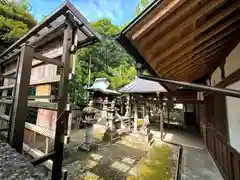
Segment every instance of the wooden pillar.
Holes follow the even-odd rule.
[[[64,30],[63,49],[62,61],[63,67],[60,80],[58,96],[60,100],[58,104],[57,117],[56,126],[55,141],[54,148],[55,154],[52,169],[52,179],[60,180],[62,175],[61,173],[62,171],[63,154],[64,150],[64,138],[67,133],[68,132],[65,132],[66,129],[69,112],[67,109],[68,98],[69,74],[71,69],[70,68],[70,53],[73,40],[73,30],[72,25],[68,22],[67,21],[68,27]]]
[[[163,137],[164,125],[164,118],[163,111],[164,107],[163,104],[163,100],[161,96],[160,98],[160,102],[161,102],[159,106],[159,111],[160,125],[160,137],[161,141],[163,141]]]
[[[22,152],[23,140],[24,136],[25,122],[28,109],[27,102],[28,104],[28,90],[30,82],[30,78],[32,65],[32,60],[34,53],[34,51],[32,47],[26,45],[22,45],[21,52],[18,65],[17,75],[17,79],[15,84],[15,88],[14,99],[12,108],[11,121],[9,126],[8,139],[8,140],[11,146],[17,150],[17,152],[21,153]]]
[[[123,107],[124,109],[123,105],[125,104],[121,103],[120,108],[120,112],[122,116],[123,114]]]
[[[126,111],[125,116],[128,117],[129,125],[129,132],[131,129],[131,121],[132,113],[131,115],[132,111],[131,106],[132,106],[131,101],[131,96],[130,94],[127,98],[126,107]]]
[[[136,100],[134,103],[134,131],[138,130],[137,129],[138,115],[138,105]]]
[[[146,111],[145,113],[146,107],[145,108],[146,104],[144,102],[142,109],[143,113],[142,111],[143,120],[146,115]]]
[[[168,124],[168,128],[170,128],[170,104],[168,99],[167,108],[167,118]]]

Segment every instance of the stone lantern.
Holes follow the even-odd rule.
[[[83,111],[83,122],[85,123],[86,127],[86,131],[85,142],[79,146],[79,149],[81,149],[89,151],[91,150],[93,141],[93,125],[97,123],[98,119],[97,114],[101,112],[97,109],[93,107],[93,101],[90,101],[88,107],[84,108]]]
[[[115,103],[115,101],[113,101],[111,102],[111,106],[109,109],[108,107],[107,116],[108,114],[107,119],[107,126],[106,130],[104,134],[104,140],[111,141],[113,141],[119,138],[119,136],[116,130],[114,122],[119,118],[116,114]]]

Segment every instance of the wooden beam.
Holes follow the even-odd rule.
[[[43,136],[47,137],[51,139],[54,139],[55,137],[55,132],[51,130],[48,128],[36,125],[26,122],[25,124],[25,128],[31,131],[33,131]]]
[[[185,73],[183,73],[180,75],[175,77],[178,77],[179,81],[180,80],[186,79],[185,77],[187,77],[187,79],[190,83],[191,82],[196,79],[205,75],[206,75],[206,74],[211,72],[213,68],[217,66],[218,65],[212,64],[210,65],[206,65],[208,66],[204,68],[204,64],[202,67],[202,68],[195,67],[197,68],[193,69],[192,70]]]
[[[183,16],[188,15],[188,16],[192,13],[192,9],[202,0],[196,0],[194,1],[187,1],[182,9],[178,12],[178,16],[174,15],[168,17],[168,19],[162,22],[161,26],[158,27],[151,30],[151,33],[148,33],[148,36],[146,38],[145,37],[141,43],[140,40],[136,39],[134,41],[138,42],[139,40],[139,49],[144,49],[145,47],[147,51],[151,46],[153,41],[156,40],[156,37],[163,34],[168,30],[171,29],[176,22],[181,22]]]
[[[178,65],[179,66],[175,66],[168,69],[164,72],[163,70],[161,74],[164,76],[166,75],[166,76],[177,73],[182,71],[186,68],[191,68],[188,66],[191,66],[193,64],[198,64],[199,61],[201,63],[205,61],[205,59],[208,59],[209,62],[209,57],[213,56],[220,53],[224,50],[224,46],[220,46],[220,45],[216,47],[212,47],[215,49],[209,48],[211,49],[207,49],[203,52],[196,55],[191,58],[188,59],[184,61],[181,61],[181,64],[178,63],[178,61],[176,62]]]
[[[39,108],[53,110],[57,110],[58,104],[58,103],[41,102],[37,101],[28,101],[27,106],[30,107]],[[13,100],[0,99],[0,105],[1,103],[4,104],[12,104],[13,102]]]
[[[0,90],[6,90],[14,88],[14,85],[10,85],[6,86],[0,86]]]
[[[200,65],[199,67],[196,67],[192,69],[187,71],[184,73],[177,75],[175,75],[171,76],[171,79],[180,80],[184,80],[189,81],[190,78],[191,80],[192,74],[192,73],[196,74],[200,74],[200,76],[204,76],[202,75],[207,72],[208,66],[204,65]]]
[[[38,66],[42,65],[44,63],[42,62],[37,60],[33,60],[32,63],[32,68]],[[12,69],[12,70],[5,72],[1,75],[5,76],[8,76],[12,74],[16,73],[16,69]]]
[[[200,6],[200,9],[196,9],[196,11],[192,12],[194,13],[187,16],[186,19],[182,20],[180,24],[179,25],[175,25],[172,29],[169,29],[169,32],[163,36],[162,37],[159,37],[160,33],[159,31],[158,35],[151,39],[153,40],[152,42],[154,44],[148,48],[148,46],[144,52],[143,50],[143,54],[146,54],[147,58],[151,59],[156,53],[156,51],[162,47],[166,47],[164,48],[167,49],[167,44],[172,37],[177,37],[181,38],[181,34],[180,32],[192,24],[196,24],[196,21],[214,9],[220,4],[224,2],[224,0],[213,0],[215,1],[210,1],[205,4]],[[160,39],[154,43],[154,40],[154,39]],[[188,6],[188,11],[191,10]],[[156,28],[157,31],[160,28]],[[179,15],[176,16],[179,17]]]
[[[9,116],[4,114],[0,114],[0,119],[7,121],[11,120],[10,119],[10,117]]]
[[[155,16],[148,21],[136,32],[132,35],[132,39],[134,40],[138,40],[142,37],[148,32],[152,29],[159,23],[162,21],[178,8],[184,3],[187,1],[185,0],[172,0],[174,1],[170,1],[168,5],[167,3],[167,6],[160,10],[158,12]],[[160,3],[159,6],[162,6],[162,3]]]
[[[214,17],[206,22],[206,23],[196,29],[191,33],[183,38],[181,40],[174,44],[164,52],[159,55],[159,54],[160,53],[156,52],[151,55],[151,60],[154,68],[158,68],[156,66],[157,62],[161,61],[164,59],[165,59],[178,50],[185,44],[190,41],[191,41],[198,35],[214,25],[221,20],[230,14],[238,8],[240,7],[240,5],[238,2],[231,5],[231,6],[226,9],[222,11]],[[150,47],[153,49],[157,49],[159,48],[157,47],[162,45],[162,41],[158,41],[158,44],[154,46]]]
[[[60,81],[60,75],[57,75],[51,78],[46,78],[38,80],[33,80],[30,82],[30,86],[33,86],[42,84],[46,84],[55,83]],[[4,90],[13,89],[14,87],[14,85],[10,85],[8,86],[0,86],[0,90]]]
[[[51,64],[59,66],[62,66],[61,60],[60,62],[58,59],[49,58],[45,56],[40,54],[41,53],[37,53],[35,52],[33,57],[38,60],[43,61],[45,63]]]
[[[221,39],[222,39],[240,27],[240,25],[237,25],[237,27],[233,27],[231,28],[227,31],[220,33],[222,31],[226,28],[228,27],[235,22],[240,19],[240,17],[236,17],[238,18],[225,22],[227,23],[222,24],[216,29],[215,29],[208,34],[204,36],[202,36],[196,41],[189,46],[180,51],[177,55],[172,57],[167,61],[163,64],[164,67],[171,64],[177,60],[178,59],[192,56],[192,53],[197,53],[201,51],[203,49],[209,46],[210,46]],[[211,40],[208,42],[203,46],[201,46],[203,42],[209,41],[207,40]],[[212,38],[213,36],[218,34],[219,32],[219,34],[216,38]],[[178,64],[181,62],[177,63]],[[174,64],[173,66],[175,66]],[[196,48],[198,49],[195,49]]]
[[[56,75],[56,76],[49,78],[49,77],[38,80],[31,81],[30,84],[32,86],[38,85],[45,84],[55,83],[60,81],[60,75]]]
[[[213,64],[217,64],[215,63],[220,59],[217,57],[220,57],[216,55],[216,56],[203,59],[203,60],[196,63],[197,62],[195,62],[189,66],[186,67],[182,70],[181,71],[174,74],[171,74],[171,76],[175,76],[176,78],[176,76],[180,76],[181,74],[185,74],[196,70],[197,69],[201,69],[201,67],[205,67],[207,70],[209,65],[210,68]],[[171,77],[169,76],[165,76],[168,78]]]
[[[32,59],[34,51],[32,47],[25,45],[24,44],[21,48],[21,52],[18,64],[18,68],[16,84],[14,92],[14,103],[12,107],[11,120],[9,126],[8,141],[12,147],[16,149],[17,152],[21,153],[22,151],[24,135],[24,131],[25,123],[27,112],[28,94],[28,90],[30,82],[31,71],[32,63]]]

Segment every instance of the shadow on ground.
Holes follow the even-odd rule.
[[[148,150],[148,146],[144,143],[137,141],[135,137],[129,136],[124,136],[118,141],[114,143],[108,143],[100,142],[97,139],[98,145],[98,149],[88,153],[82,151],[78,151],[77,145],[84,140],[84,132],[78,131],[73,134],[72,143],[68,145],[67,153],[65,153],[64,164],[65,167],[68,171],[68,179],[74,180],[85,179],[98,180],[96,179],[113,180],[123,180],[132,175],[136,175],[135,168],[136,165],[141,158],[146,155]]]

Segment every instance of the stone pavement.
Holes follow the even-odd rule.
[[[64,166],[68,171],[68,179],[75,180],[125,180],[132,176],[132,178],[137,175],[137,165],[141,158],[146,156],[148,154],[150,147],[137,136],[133,135],[134,134],[128,135],[124,134],[121,136],[121,140],[119,140],[114,143],[98,142],[98,148],[90,152],[78,151],[77,148],[77,144],[84,140],[85,130],[78,130],[72,134],[71,142],[67,148],[67,152],[64,158]],[[170,169],[173,175],[176,169],[177,148],[170,145],[171,153],[169,153],[171,161]],[[95,132],[97,135],[99,134]]]
[[[81,151],[79,152],[77,149],[77,144],[83,139],[84,135],[80,130],[77,134],[73,134],[72,143],[71,142],[72,147],[68,147],[68,151],[65,156],[64,161],[64,166],[68,171],[68,179],[74,180],[85,179],[98,180],[103,178],[105,180],[124,180],[128,177],[136,174],[135,167],[139,160],[148,152],[149,148],[146,144],[139,141],[134,137],[130,136],[124,136],[121,140],[114,143],[99,143],[98,149],[88,153]]]
[[[183,131],[178,129],[169,129],[165,128],[163,136],[164,141],[172,143],[175,143],[183,146],[181,166],[180,170],[181,180],[221,180],[223,179],[214,164],[211,158],[206,149],[205,145],[195,127],[186,127]],[[157,141],[160,141],[160,134],[159,127],[157,126],[152,128],[152,132]]]
[[[223,180],[217,169],[211,159],[208,153],[205,149],[187,147],[183,147],[182,156],[182,161],[180,169],[181,175],[181,180]]]

